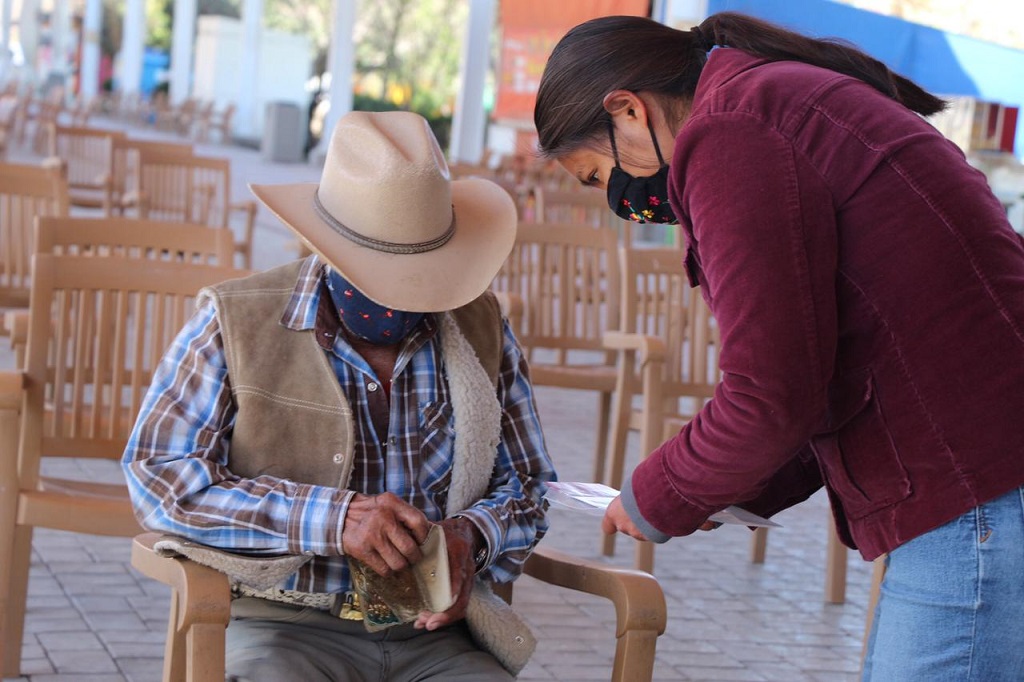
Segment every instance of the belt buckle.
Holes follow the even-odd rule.
[[[331,610],[332,614],[343,620],[362,621],[364,616],[361,607],[359,596],[357,593],[349,591],[336,596],[334,605]]]

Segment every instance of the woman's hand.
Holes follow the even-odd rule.
[[[621,496],[617,496],[610,504],[602,520],[602,531],[607,534],[613,534],[616,532],[622,532],[638,540],[646,541],[647,539],[631,520],[624,508],[621,501]]]

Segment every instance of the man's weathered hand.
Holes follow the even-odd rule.
[[[356,493],[350,502],[344,523],[342,538],[343,551],[366,564],[380,575],[387,575],[419,561],[422,557],[420,546],[426,539],[430,523],[422,512],[391,493],[372,495]]]
[[[449,609],[441,613],[421,612],[413,626],[420,629],[434,630],[456,622],[465,617],[466,610],[473,587],[475,571],[474,549],[484,541],[475,525],[463,516],[444,520],[440,525],[444,528],[451,578],[451,588],[456,600]]]

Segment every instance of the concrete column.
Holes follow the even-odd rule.
[[[264,0],[244,0],[242,7],[242,47],[239,74],[239,89],[236,100],[235,127],[236,133],[243,138],[256,137],[258,132],[255,128],[255,105],[258,80]]]
[[[11,50],[11,31],[13,7],[14,0],[0,0],[0,86],[4,85],[8,81],[12,67]]]
[[[40,30],[38,19],[38,0],[22,0],[21,11],[18,21],[19,38],[25,61],[25,66],[21,75],[23,83],[33,87],[38,84],[40,77],[37,60],[38,44]]]
[[[330,137],[338,120],[353,109],[353,74],[355,66],[355,54],[353,36],[356,12],[356,3],[351,0],[333,0],[333,23],[328,68],[331,75],[330,94],[330,107],[325,121],[323,133],[316,149],[311,152],[311,160],[322,163],[325,156]]]
[[[193,55],[197,6],[196,0],[175,0],[172,35],[172,42],[170,66],[170,83],[169,96],[172,104],[179,104],[188,99],[191,94]]]
[[[50,71],[65,77],[65,93],[69,93],[71,84],[69,79],[70,73],[68,54],[71,47],[71,21],[70,2],[63,1],[54,3],[51,15],[51,25],[52,47]]]
[[[494,25],[496,4],[495,0],[470,0],[468,24],[465,31],[460,68],[460,87],[453,116],[451,141],[449,155],[450,160],[474,164],[480,162],[483,153],[487,121],[483,101],[484,89],[489,63],[491,33]]]
[[[83,20],[81,60],[79,73],[80,81],[80,93],[83,98],[88,99],[97,95],[99,88],[99,73],[101,52],[100,41],[102,26],[102,0],[86,0],[85,12]]]
[[[127,0],[123,19],[122,38],[120,54],[120,79],[119,88],[123,94],[134,94],[139,92],[142,78],[146,32],[145,23],[145,0]]]
[[[0,42],[5,50],[10,50],[11,27],[12,21],[13,6],[14,0],[0,0]]]

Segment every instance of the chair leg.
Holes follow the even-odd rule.
[[[825,602],[835,604],[841,604],[845,601],[847,570],[847,548],[839,539],[835,526],[834,518],[829,513],[827,554],[826,561],[826,571]]]
[[[613,394],[608,392],[600,392],[598,398],[598,422],[595,446],[595,454],[594,458],[595,464],[593,481],[604,482],[605,469],[609,444],[609,432],[612,416]]]
[[[626,350],[619,357],[619,370],[613,395],[610,431],[610,437],[607,443],[607,461],[600,464],[600,470],[596,464],[594,481],[603,482],[617,490],[621,489],[624,473],[627,442],[631,418],[634,389],[630,376],[635,360],[635,354]],[[602,555],[613,556],[615,550],[616,534],[602,536]]]
[[[881,588],[886,570],[886,554],[874,559],[873,565],[872,578],[867,606],[861,656],[860,667],[862,673],[866,658],[868,645],[874,623],[875,612],[881,595]]]
[[[29,572],[31,560],[32,527],[19,526],[14,529],[9,555],[0,559],[5,566],[0,575],[6,573],[7,577],[0,589],[4,594],[0,596],[0,607],[2,607],[2,637],[0,641],[3,677],[18,677],[20,672]]]
[[[17,455],[19,418],[16,399],[0,406],[0,488],[6,491],[0,498],[0,677],[15,677],[19,675],[22,630],[14,613],[12,587],[14,583],[14,567],[17,503],[18,499],[17,468]]]
[[[595,445],[596,449],[594,453],[594,462],[600,461],[602,470],[606,461],[608,450],[608,431],[611,425],[611,393],[602,391],[598,394],[597,409],[597,441]],[[593,480],[601,480],[599,477]]]
[[[653,631],[643,631],[641,632],[628,632],[621,636],[617,644],[611,680],[616,681],[629,680],[633,682],[648,682],[653,678],[655,651],[658,634]]]
[[[750,549],[750,562],[756,564],[762,564],[765,562],[768,533],[768,528],[764,527],[757,527],[753,532]]]
[[[165,643],[165,651],[163,665],[163,682],[173,682],[186,679],[187,642],[184,633],[180,631],[178,625],[180,617],[180,598],[177,590],[171,589],[167,636]]]
[[[642,571],[653,574],[654,568],[654,556],[655,544],[648,541],[640,541],[636,543],[635,560],[635,568]]]
[[[189,682],[221,682],[224,678],[226,657],[225,650],[225,629],[222,624],[210,623],[197,623],[190,627],[187,635],[188,661],[185,679]]]

